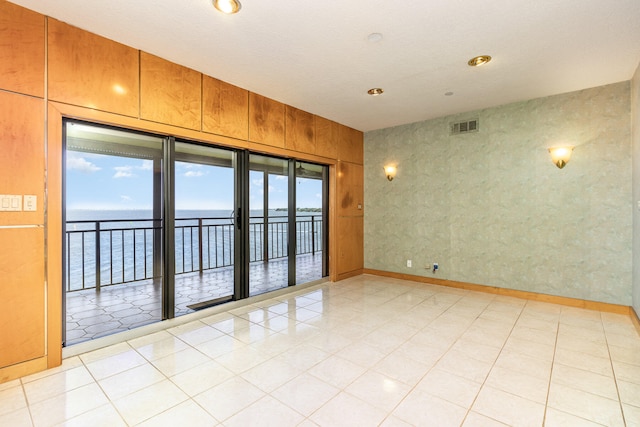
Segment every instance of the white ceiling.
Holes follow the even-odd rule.
[[[208,0],[10,0],[16,3],[84,29],[186,66],[252,91],[363,131],[378,129],[472,110],[629,80],[640,62],[640,0],[409,0],[404,2],[383,0],[243,0],[241,13],[229,16],[217,12]],[[474,69],[465,64],[470,58],[482,54],[493,55],[493,62]],[[386,92],[377,98],[365,94],[371,87],[382,87]],[[375,32],[383,34],[383,40],[376,43],[369,42],[367,36]],[[453,96],[444,96],[447,91],[455,92]]]

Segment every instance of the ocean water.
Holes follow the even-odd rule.
[[[106,285],[145,279],[154,277],[153,246],[160,236],[161,221],[153,222],[152,210],[66,210],[67,251],[65,260],[67,289],[72,290],[95,287],[98,277],[98,266],[100,285]],[[176,214],[175,235],[175,259],[176,275],[200,270],[200,232],[202,236],[202,263],[203,269],[233,266],[234,252],[234,226],[235,218],[231,210],[177,210]],[[320,212],[297,212],[296,237],[297,244],[296,253],[312,253],[312,244],[316,251],[322,250],[322,224]],[[288,256],[287,239],[288,233],[287,212],[282,210],[269,210],[269,221],[268,233],[269,259]],[[264,232],[263,211],[250,211],[249,248],[251,262],[263,260]],[[100,265],[95,261],[100,253]],[[199,219],[203,221],[199,230]],[[95,232],[99,225],[100,233]]]

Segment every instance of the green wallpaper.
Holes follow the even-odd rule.
[[[365,267],[369,268],[627,305],[632,305],[632,236],[630,81],[616,84],[365,133]],[[561,171],[551,161],[546,148],[563,144],[576,146],[570,163]],[[479,117],[480,132],[453,136],[449,134],[449,122]],[[391,182],[386,180],[382,166],[391,162],[398,164],[397,178]],[[440,268],[434,275],[428,267],[438,261]],[[412,260],[412,268],[405,267],[408,259]]]
[[[633,219],[633,252],[634,256],[633,271],[633,306],[637,314],[640,314],[640,65],[639,65],[632,80],[632,93],[631,100],[632,122],[633,171],[633,197],[632,201]]]

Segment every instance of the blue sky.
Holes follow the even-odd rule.
[[[152,161],[114,156],[68,151],[67,156],[66,195],[66,209],[92,209],[105,210],[152,209]],[[217,167],[177,162],[175,170],[176,176],[176,209],[225,210],[233,210],[233,171],[229,168]],[[321,180],[298,179],[297,196],[297,207],[321,208]],[[269,196],[271,209],[287,207],[287,177],[271,175],[269,181]],[[250,177],[250,204],[252,209],[261,209],[262,205],[263,185],[262,174],[252,173]]]

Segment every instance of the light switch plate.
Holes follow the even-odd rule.
[[[26,211],[37,211],[37,196],[35,195],[24,195],[23,199],[23,210]]]
[[[7,211],[11,212],[22,211],[22,195],[0,195],[0,211]]]

